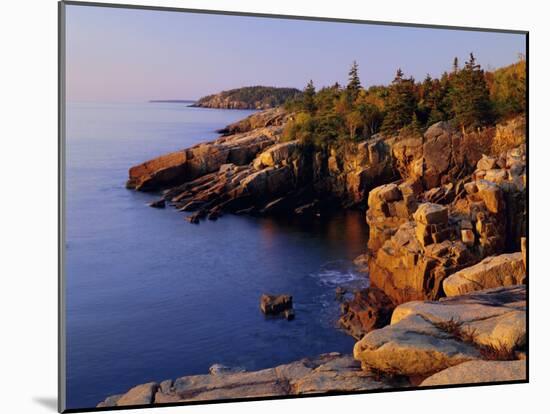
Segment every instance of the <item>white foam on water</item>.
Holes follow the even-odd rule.
[[[343,260],[326,262],[318,271],[310,275],[317,279],[323,286],[336,288],[340,286],[346,288],[351,288],[358,289],[368,287],[368,276],[364,273],[357,271],[353,263]]]

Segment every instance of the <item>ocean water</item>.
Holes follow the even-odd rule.
[[[175,103],[105,104],[93,103],[69,103],[67,109],[66,232],[67,407],[72,408],[92,407],[109,395],[120,393],[137,384],[188,375],[207,373],[211,364],[220,363],[252,370],[264,368],[331,351],[351,353],[354,340],[337,328],[338,306],[334,291],[337,286],[360,287],[366,285],[366,279],[355,272],[351,260],[366,249],[368,233],[362,213],[350,211],[321,219],[276,219],[226,215],[217,221],[191,225],[184,220],[185,214],[170,208],[162,210],[150,208],[146,204],[159,196],[127,190],[124,186],[129,167],[158,155],[217,137],[215,130],[246,116],[250,111],[191,108]],[[259,310],[259,298],[262,293],[288,293],[294,296],[296,318],[292,321],[265,318]]]

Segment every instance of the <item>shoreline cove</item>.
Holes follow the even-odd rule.
[[[339,303],[334,293],[340,284],[359,285],[367,280],[354,270],[353,258],[363,250],[368,238],[367,226],[360,212],[339,213],[332,217],[295,220],[276,218],[235,216],[189,228],[184,215],[170,208],[160,211],[146,206],[159,195],[126,190],[120,183],[126,174],[128,165],[166,151],[171,151],[217,135],[213,131],[247,115],[244,111],[189,108],[171,104],[78,104],[69,109],[72,121],[68,133],[68,209],[69,233],[67,238],[68,278],[68,407],[95,406],[99,400],[146,380],[205,373],[213,363],[245,367],[249,370],[268,368],[271,361],[282,365],[304,357],[335,351],[350,354],[354,340],[336,327]],[[263,319],[258,304],[261,293],[271,291],[291,291],[295,298],[296,319],[292,322]],[[228,339],[244,352],[240,357],[224,350]],[[212,314],[203,327],[195,321]],[[182,363],[174,364],[173,359],[179,353]],[[212,335],[220,335],[219,341],[212,342]],[[258,256],[263,259],[258,269]],[[186,111],[193,121],[186,120]]]

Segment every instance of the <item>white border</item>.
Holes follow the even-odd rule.
[[[2,41],[0,135],[2,142],[0,169],[4,184],[0,214],[2,295],[0,301],[2,320],[2,412],[50,413],[55,411],[57,364],[57,28],[57,5],[55,0],[9,1],[2,5],[0,32]],[[155,413],[174,412],[221,413],[279,413],[283,410],[294,412],[328,412],[367,410],[371,412],[404,411],[411,413],[456,413],[488,411],[496,413],[539,412],[546,404],[549,365],[546,349],[549,337],[546,318],[550,276],[545,262],[547,237],[550,233],[546,216],[548,171],[546,167],[550,144],[547,122],[547,102],[550,96],[547,79],[549,30],[543,2],[481,1],[463,0],[456,2],[394,0],[390,2],[375,2],[340,0],[336,2],[276,0],[253,1],[249,0],[216,1],[212,0],[128,1],[136,4],[221,10],[298,15],[513,29],[530,31],[530,119],[530,201],[531,373],[531,384],[414,392],[365,395],[156,409]]]

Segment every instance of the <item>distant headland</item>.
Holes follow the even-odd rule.
[[[294,88],[263,86],[248,86],[224,91],[203,97],[190,106],[197,107],[227,109],[270,109],[281,105],[288,100],[299,97],[302,93],[299,89]]]

